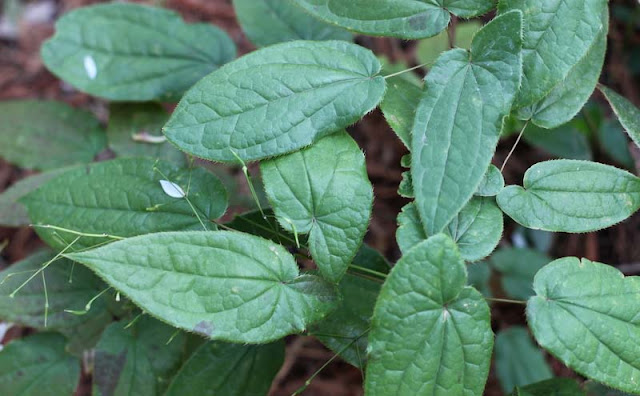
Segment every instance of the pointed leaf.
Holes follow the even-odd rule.
[[[477,261],[489,255],[495,248],[501,239],[503,228],[503,217],[500,210],[492,199],[488,198],[474,197],[451,222],[443,232],[452,237],[457,244],[463,259],[470,262]],[[421,223],[414,202],[405,206],[398,218],[399,225],[396,235],[400,249],[405,254],[418,243],[428,238]]]
[[[374,108],[382,98],[385,88],[384,78],[379,76],[380,64],[371,51],[345,41],[294,41],[264,48],[247,55],[225,66],[198,82],[184,97],[164,129],[165,135],[181,149],[198,157],[223,162],[237,162],[238,157],[246,161],[267,158],[295,151],[309,145],[318,139],[352,124]]]
[[[94,346],[102,331],[112,320],[112,313],[108,310],[107,296],[95,300],[85,315],[75,315],[66,311],[83,311],[87,303],[107,287],[102,281],[85,268],[78,265],[75,269],[69,260],[61,259],[48,266],[43,272],[46,283],[46,295],[44,285],[40,275],[31,280],[12,297],[12,293],[55,255],[47,250],[36,253],[0,272],[0,319],[38,329],[45,329],[57,331],[68,337],[71,342],[70,350],[75,354],[81,354],[83,349],[89,349]],[[45,311],[48,319],[45,328]],[[47,299],[49,304],[46,308]]]
[[[592,162],[572,160],[556,160],[538,163],[527,170],[524,177],[524,188],[517,186],[508,186],[497,197],[498,204],[503,211],[518,223],[528,228],[565,232],[590,232],[611,226],[627,218],[640,208],[640,179],[629,173],[611,166]]]
[[[219,217],[225,212],[227,204],[227,193],[218,178],[201,168],[181,169],[169,163],[148,159],[131,158],[98,163],[66,172],[20,200],[26,206],[33,224],[52,225],[79,232],[94,234],[107,234],[119,237],[128,237],[147,233],[165,231],[203,229],[203,224],[209,228],[216,228],[210,221]],[[79,235],[55,229],[36,227],[36,231],[44,241],[54,248],[63,249]],[[166,179],[177,184],[184,191],[189,191],[189,201],[172,197],[166,194],[159,181]],[[110,240],[103,238],[83,237],[74,244],[73,248],[90,247]]]
[[[522,83],[514,107],[519,108],[532,105],[542,100],[551,92],[566,80],[576,65],[587,56],[601,36],[601,32],[607,28],[603,23],[603,16],[607,8],[607,0],[501,0],[498,6],[499,14],[517,10],[521,11],[524,17],[523,70]]]
[[[502,248],[495,252],[491,257],[489,261],[492,267],[501,274],[501,281],[502,289],[508,297],[521,300],[525,300],[534,295],[533,286],[533,280],[536,273],[543,267],[552,261],[548,256],[535,250],[522,248]]]
[[[35,190],[50,180],[69,170],[68,168],[61,168],[26,177],[18,181],[0,194],[0,225],[8,227],[19,227],[29,225],[30,221],[26,209],[19,201],[24,196]]]
[[[110,149],[115,152],[118,157],[150,157],[169,161],[181,165],[186,165],[186,156],[167,141],[161,130],[162,126],[169,120],[169,115],[159,103],[112,103],[109,108],[110,116],[107,131],[107,135]]]
[[[628,134],[632,138],[636,145],[640,146],[640,110],[625,98],[609,88],[599,84],[599,88],[609,102],[616,115]]]
[[[524,386],[553,377],[551,369],[545,360],[544,356],[540,350],[532,341],[528,331],[525,327],[518,326],[514,326],[498,333],[495,340],[495,360],[496,372],[502,388],[505,394],[510,392],[517,386]]]
[[[389,84],[388,89],[380,106],[385,118],[396,134],[405,146],[410,149],[411,145],[411,131],[417,107],[422,93],[422,89],[414,84],[404,79],[393,78]]]
[[[309,331],[334,352],[339,353],[341,357],[349,363],[361,369],[365,367],[367,352],[367,331],[370,327],[370,322],[374,306],[382,284],[382,280],[378,281],[347,273],[342,279],[338,286],[342,300],[334,311],[322,321],[313,326]],[[389,265],[381,254],[364,244],[353,260],[353,264],[358,266],[385,274],[389,272]]]
[[[352,34],[344,30],[321,21],[313,17],[289,1],[275,0],[233,0],[233,5],[239,22],[243,30],[252,43],[259,47],[263,47],[283,42],[297,40],[344,40],[349,41],[353,39]]]
[[[369,337],[370,349],[365,388],[368,395],[381,396],[426,394],[461,395],[481,395],[488,375],[493,344],[489,308],[481,295],[475,289],[465,286],[467,276],[464,264],[453,241],[441,233],[421,243],[400,259],[391,272],[382,288],[375,308]]]
[[[217,342],[209,342],[202,345],[196,350],[182,366],[173,379],[165,395],[170,396],[196,395],[203,396],[214,396],[218,395],[241,396],[266,395],[275,376],[278,372],[284,360],[284,343],[282,340],[274,343],[263,345],[248,345],[228,344]]]
[[[59,77],[84,92],[111,100],[140,101],[159,99],[172,99],[178,97],[199,79],[235,57],[235,44],[222,30],[208,24],[187,24],[174,12],[165,9],[125,3],[112,3],[79,8],[63,16],[56,22],[56,34],[43,45],[41,54],[46,67]]]
[[[490,165],[481,182],[477,190],[477,191],[473,194],[477,196],[488,197],[496,196],[505,186],[505,182],[503,176],[501,172],[498,168],[493,165]]]
[[[520,80],[520,49],[521,13],[516,11],[496,18],[480,30],[474,38],[470,52],[460,49],[451,50],[442,55],[426,78],[426,89],[418,109],[412,133],[412,178],[416,196],[416,203],[426,232],[431,235],[442,231],[473,195],[480,184],[493,156],[500,133],[503,118],[508,114]]]
[[[309,234],[309,248],[321,274],[329,281],[336,283],[340,280],[361,244],[368,225],[372,207],[373,193],[371,184],[367,176],[364,155],[354,140],[344,131],[325,138],[308,148],[294,153],[261,163],[261,169],[266,192],[281,226],[288,231]]]
[[[330,23],[365,34],[380,36],[389,36],[410,39],[430,37],[445,29],[451,20],[449,12],[461,17],[468,18],[486,13],[494,7],[494,2],[490,0],[354,0],[347,1],[330,0],[292,0],[297,4],[313,15]]]
[[[69,257],[86,265],[148,313],[176,327],[201,334],[213,339],[241,343],[264,343],[278,339],[288,334],[301,332],[310,324],[323,318],[333,308],[336,301],[335,290],[317,276],[308,274],[300,275],[295,260],[283,247],[261,238],[237,232],[218,231],[214,232],[177,232],[150,234],[119,241],[97,249],[69,255]]]
[[[95,365],[93,375],[93,394],[97,396],[126,395],[154,396],[161,393],[167,386],[170,376],[178,369],[186,338],[183,332],[175,335],[175,329],[152,318],[142,317],[128,328],[129,321],[125,320],[111,324],[104,332],[94,352]]]
[[[573,65],[560,81],[536,103],[520,109],[517,113],[521,119],[530,119],[534,124],[547,129],[555,128],[571,120],[585,104],[595,89],[602,70],[606,51],[609,20],[609,12],[604,1],[595,6],[602,10],[602,27],[581,59]],[[553,34],[558,34],[555,32],[549,35],[549,40],[554,40]],[[555,57],[552,62],[556,62],[559,58]],[[565,36],[560,39],[567,39]]]
[[[637,358],[640,354],[640,316],[637,311],[640,306],[640,277],[624,277],[621,272],[611,266],[572,257],[555,260],[543,268],[535,277],[534,288],[537,295],[528,300],[527,307],[527,317],[529,325],[538,343],[567,365],[581,374],[615,388],[634,393],[640,389],[640,363]]]
[[[0,371],[2,375],[0,383],[0,394],[15,396],[69,395],[74,393],[80,378],[80,360],[65,353],[65,338],[59,334],[51,333],[39,333],[26,338],[10,342],[0,353]]]
[[[96,155],[106,147],[106,139],[97,119],[89,112],[73,108],[63,102],[28,100],[15,100],[0,103],[0,156],[9,162],[24,168],[43,170],[50,170],[70,165],[90,163]]]

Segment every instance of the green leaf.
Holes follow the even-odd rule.
[[[95,349],[93,379],[93,394],[97,396],[111,396],[130,395],[151,396],[159,394],[165,389],[171,376],[178,368],[182,355],[186,337],[183,333],[176,333],[174,329],[154,319],[145,316],[138,319],[133,325],[129,326],[130,321],[123,321],[111,324],[105,331]]]
[[[517,388],[512,394],[512,396],[585,396],[585,394],[575,380],[568,378],[555,378],[529,385],[521,388]]]
[[[349,363],[361,369],[365,367],[367,352],[367,340],[366,333],[370,326],[370,322],[376,300],[380,291],[382,280],[378,281],[347,273],[338,285],[338,289],[342,299],[335,311],[322,321],[313,326],[309,332],[315,336],[324,344],[336,353],[341,351],[340,356]],[[389,265],[381,254],[364,244],[353,260],[354,265],[386,274],[390,269]]]
[[[349,32],[316,19],[289,1],[275,0],[233,0],[233,5],[239,22],[248,38],[258,47],[263,47],[283,42],[297,40],[342,40],[351,41],[353,37]]]
[[[492,197],[497,195],[505,186],[505,182],[503,176],[501,172],[495,165],[490,165],[482,180],[479,186],[474,195],[484,197]]]
[[[243,396],[266,395],[276,374],[279,370],[284,360],[284,341],[278,341],[274,343],[263,345],[248,345],[228,344],[217,342],[209,342],[202,345],[196,350],[182,366],[173,379],[165,395],[170,396],[194,395],[205,396],[223,395],[228,396]]]
[[[97,119],[89,112],[73,108],[63,102],[28,100],[14,100],[0,103],[0,157],[23,168],[43,170],[50,170],[70,165],[90,163],[96,155],[106,147],[106,139]]]
[[[464,286],[467,280],[465,265],[453,241],[446,236],[439,234],[416,246],[400,259],[391,272],[381,290],[374,312],[369,340],[369,362],[367,366],[365,388],[368,395],[377,396],[428,394],[459,395],[481,395],[488,375],[493,345],[489,308],[481,294],[472,288]]]
[[[593,1],[586,1],[587,6],[596,7],[601,10],[601,28],[583,55],[553,87],[544,97],[532,105],[519,109],[518,114],[521,119],[530,119],[534,124],[547,129],[555,128],[571,120],[585,104],[594,91],[602,70],[606,51],[609,22],[609,12],[605,0],[597,4]],[[563,37],[554,37],[559,32],[548,32],[547,39],[543,38],[541,40],[568,40],[573,39],[576,33],[563,32]],[[563,62],[562,58],[555,54],[550,57],[552,63]],[[538,37],[540,32],[536,32],[528,33]],[[536,80],[531,84],[536,86],[540,83]],[[527,58],[527,51],[524,58],[532,62],[532,58]],[[531,71],[532,74],[545,72],[541,71]],[[564,24],[565,20],[559,19],[559,24]],[[554,0],[555,5],[559,5],[561,2]],[[573,18],[581,17],[574,13]],[[564,70],[565,65],[561,64],[560,68]],[[552,73],[560,70],[554,68]],[[526,69],[527,62],[525,65],[525,72],[531,69]],[[546,14],[543,19],[549,18]],[[525,34],[525,43],[528,38]],[[540,60],[535,58],[534,62]]]
[[[296,4],[311,14],[330,23],[365,34],[377,36],[389,36],[407,39],[415,39],[433,36],[446,28],[450,20],[449,12],[460,17],[467,18],[483,14],[494,8],[494,2],[490,0],[422,0],[415,1],[399,0],[353,0],[349,1],[329,0],[292,0]]]
[[[216,340],[244,343],[267,343],[289,334],[303,332],[307,325],[323,318],[336,304],[335,289],[313,274],[300,275],[295,260],[283,247],[261,238],[237,232],[218,231],[214,232],[177,232],[150,234],[119,241],[97,249],[69,255],[70,258],[86,265],[148,313],[176,327],[201,334]]]
[[[0,225],[8,227],[22,227],[30,224],[29,218],[26,209],[19,201],[24,196],[35,190],[45,183],[52,179],[69,170],[67,167],[58,169],[30,176],[20,180],[0,194]]]
[[[538,347],[532,342],[526,327],[514,326],[498,333],[495,340],[495,360],[496,372],[502,388],[505,393],[511,392],[517,386],[524,386],[551,378],[553,374],[542,353]]]
[[[56,34],[43,45],[41,52],[42,59],[49,70],[78,89],[92,95],[118,101],[141,101],[157,99],[175,99],[201,78],[234,58],[236,53],[234,42],[221,30],[208,24],[187,24],[173,11],[134,4],[114,3],[78,8],[59,19],[56,24]]]
[[[94,346],[102,331],[112,320],[112,315],[109,311],[106,296],[95,300],[85,315],[75,315],[64,311],[81,311],[85,309],[85,305],[107,287],[104,283],[88,270],[79,266],[73,269],[73,265],[68,259],[61,259],[51,264],[42,272],[46,281],[46,295],[44,284],[40,275],[31,280],[12,297],[10,295],[47,262],[55,256],[52,252],[40,251],[0,272],[0,319],[38,329],[45,329],[58,331],[68,337],[71,343],[70,348],[74,354],[81,354],[83,349],[89,349]],[[47,297],[49,305],[46,309]],[[45,314],[47,321],[45,328]]]
[[[416,52],[417,63],[429,65],[436,61],[440,54],[450,49],[449,42],[449,36],[447,31],[443,31],[433,37],[421,40],[418,44]],[[472,39],[475,34],[483,25],[477,21],[470,21],[468,22],[459,22],[455,27],[455,36],[454,47],[465,49],[469,49],[471,45]]]
[[[66,172],[20,200],[26,206],[33,224],[51,225],[83,233],[113,235],[119,237],[128,237],[152,232],[203,229],[203,225],[209,228],[216,228],[210,221],[219,217],[225,212],[227,204],[227,194],[219,179],[202,168],[182,169],[172,164],[151,159],[131,158],[98,163]],[[52,247],[62,249],[74,240],[78,235],[58,229],[36,227],[39,236]],[[174,198],[164,191],[160,181],[168,181],[189,192],[187,198]],[[74,244],[73,248],[90,247],[110,240],[109,238],[83,237]]]
[[[539,229],[547,231],[574,232],[590,232],[611,226],[631,216],[640,206],[640,179],[627,172],[611,166],[586,161],[568,160],[556,160],[537,163],[526,171],[524,178],[524,188],[517,186],[508,186],[497,197],[498,204],[503,211],[518,223],[528,228]]]
[[[411,130],[413,126],[413,121],[415,117],[416,109],[422,94],[422,89],[406,79],[392,78],[388,85],[388,89],[380,106],[385,118],[393,130],[405,146],[410,149],[411,143]]]
[[[223,162],[237,162],[238,157],[246,161],[268,158],[298,150],[325,136],[352,124],[374,108],[382,98],[385,88],[384,78],[379,76],[380,64],[371,51],[344,41],[294,41],[263,48],[228,64],[200,81],[185,95],[164,130],[165,135],[181,149],[198,157]]]
[[[435,234],[443,230],[474,194],[491,162],[499,137],[503,119],[509,112],[520,81],[520,47],[521,13],[516,11],[496,18],[480,30],[474,37],[470,52],[460,49],[451,50],[441,56],[426,78],[426,88],[418,109],[412,132],[412,179],[416,194],[416,203],[427,234]]]
[[[548,256],[535,250],[520,248],[503,248],[495,252],[489,260],[492,267],[496,270],[501,273],[501,281],[502,289],[508,297],[521,300],[525,300],[534,295],[533,286],[533,280],[536,273],[543,267],[548,264],[551,260]]]
[[[634,160],[630,152],[629,140],[620,124],[614,120],[605,120],[597,130],[597,138],[601,148],[609,157],[628,169],[633,169],[635,165]]]
[[[548,130],[537,127],[534,125],[528,125],[523,136],[524,140],[530,144],[539,148],[556,157],[570,159],[589,160],[593,157],[588,138],[576,128],[577,122],[573,121],[552,130]]]
[[[498,7],[499,14],[519,9],[524,15],[524,40],[522,53],[523,59],[523,74],[522,83],[514,107],[519,108],[532,105],[544,99],[566,80],[579,76],[569,76],[576,67],[589,53],[607,28],[603,23],[603,16],[607,8],[607,0],[500,0]]]
[[[636,144],[640,147],[640,110],[636,107],[628,100],[606,86],[600,85],[598,87],[610,104],[623,127]]]
[[[161,130],[170,116],[159,103],[112,103],[109,108],[110,115],[107,133],[110,148],[118,157],[147,157],[163,159],[181,165],[186,165],[186,156],[167,141]]]
[[[80,361],[76,358],[66,354],[65,349],[66,338],[58,334],[50,333],[39,333],[26,338],[10,342],[0,353],[0,394],[14,396],[73,395],[80,378]]]
[[[240,231],[258,236],[271,240],[276,243],[284,246],[297,247],[295,235],[282,228],[278,222],[274,214],[272,209],[266,209],[262,211],[256,210],[248,212],[235,216],[232,221],[225,224],[226,227],[236,231]],[[302,235],[298,235],[298,240],[301,244],[306,242]]]
[[[527,317],[529,325],[538,343],[554,355],[565,364],[581,374],[615,388],[633,393],[640,389],[640,364],[637,358],[640,354],[640,318],[637,313],[640,302],[640,277],[624,277],[621,272],[611,266],[572,257],[555,260],[543,268],[535,277],[534,288],[536,295],[527,302]]]
[[[289,232],[309,234],[309,246],[312,256],[324,278],[335,283],[340,280],[361,244],[368,225],[371,214],[373,195],[372,187],[367,175],[364,155],[354,140],[344,131],[325,138],[306,149],[261,163],[261,170],[267,195],[281,226]]]
[[[470,262],[477,261],[489,255],[495,248],[501,239],[503,228],[503,217],[500,210],[491,198],[474,197],[454,218],[444,231],[448,235],[452,237],[457,244],[463,259]],[[414,203],[410,203],[404,207],[398,218],[399,226],[396,233],[396,237],[401,251],[405,254],[418,243],[428,238],[421,223]]]
[[[584,384],[584,388],[586,391],[588,396],[631,396],[631,394],[617,390],[615,390],[593,381],[586,381]]]
[[[468,276],[468,280],[467,284],[473,287],[480,292],[483,296],[487,297],[491,297],[492,295],[490,284],[489,284],[491,276],[491,269],[486,261],[481,261],[479,262],[473,263],[467,266]]]
[[[412,179],[410,171],[405,171],[401,173],[402,179],[400,182],[398,189],[398,195],[407,198],[411,198],[412,200],[415,196]]]

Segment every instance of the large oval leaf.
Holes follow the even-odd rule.
[[[390,36],[411,39],[430,37],[435,35],[446,28],[450,20],[450,12],[461,17],[468,18],[486,13],[494,7],[494,2],[490,0],[464,0],[460,1],[440,0],[351,0],[347,1],[337,0],[292,0],[297,4],[313,15],[332,23],[354,31],[376,36]]]
[[[208,24],[186,24],[176,13],[164,9],[125,3],[113,3],[80,8],[65,15],[56,22],[56,34],[42,46],[41,55],[48,69],[73,86],[87,93],[113,100],[131,100],[140,101],[156,99],[172,99],[178,97],[199,79],[235,57],[235,44],[222,30]]]
[[[288,0],[233,0],[234,9],[244,32],[255,45],[262,47],[288,41],[299,40],[351,40],[353,36],[349,32],[316,19]]]
[[[28,100],[16,100],[0,102],[0,156],[10,162],[24,168],[43,170],[50,170],[70,165],[90,163],[98,153],[106,148],[106,137],[96,118],[89,112],[73,108],[63,102]]]
[[[150,234],[119,241],[97,249],[69,255],[69,257],[86,265],[148,313],[179,328],[198,333],[217,340],[251,343],[264,343],[278,339],[288,334],[303,332],[307,325],[323,318],[336,304],[335,289],[316,276],[308,274],[300,275],[294,258],[282,247],[264,239],[247,234],[235,232],[218,231],[214,232],[179,232]]]
[[[599,84],[599,88],[610,104],[616,115],[628,134],[632,138],[636,145],[640,147],[640,110],[636,107],[628,100],[614,91],[607,87]]]
[[[611,166],[592,162],[573,160],[557,160],[538,163],[526,171],[524,178],[523,187],[515,186],[508,186],[497,197],[498,204],[503,211],[518,223],[528,228],[562,232],[589,232],[611,226],[627,218],[640,208],[640,179],[629,173]]]
[[[375,107],[382,98],[385,88],[384,78],[378,75],[380,64],[371,51],[345,41],[294,41],[261,49],[230,63],[198,82],[184,97],[164,129],[165,135],[181,149],[199,157],[217,161],[234,162],[238,157],[244,160],[257,160],[295,151],[356,121]]]
[[[64,349],[66,341],[64,337],[58,334],[50,333],[40,333],[9,343],[0,353],[0,371],[2,375],[0,383],[0,393],[4,395],[21,396],[62,395],[69,395],[73,394],[80,378],[80,361],[76,358],[66,354]]]
[[[284,360],[284,340],[264,345],[245,345],[211,342],[201,345],[182,366],[173,379],[165,395],[170,396],[197,395],[202,396],[243,396],[266,395],[276,374],[279,370]]]
[[[608,28],[603,25],[603,15],[606,11],[607,0],[500,0],[498,7],[500,14],[519,9],[524,14],[523,73],[522,83],[515,104],[516,108],[532,105],[543,99],[569,76],[576,64],[586,57],[601,35],[602,30]]]
[[[372,207],[373,193],[371,184],[367,176],[364,155],[354,140],[345,131],[323,139],[307,149],[261,163],[261,169],[266,192],[281,226],[288,231],[309,234],[309,249],[323,277],[333,282],[339,281],[361,244],[368,225]]]
[[[200,168],[182,169],[168,163],[147,159],[121,159],[98,163],[64,173],[23,198],[21,202],[26,206],[32,222],[38,225],[51,225],[86,234],[105,234],[121,237],[128,237],[153,232],[210,228],[216,228],[210,221],[219,217],[225,212],[227,205],[227,193],[222,184],[216,176]],[[59,229],[37,227],[36,231],[45,242],[54,248],[63,249],[79,235]],[[95,237],[81,237],[72,248],[90,247],[110,239]],[[186,198],[175,195],[169,195],[162,184],[179,187],[186,194]]]
[[[521,63],[520,53],[521,41],[520,36],[522,17],[518,10],[496,18],[480,30],[474,37],[470,52],[460,49],[451,50],[441,56],[426,78],[426,84],[422,100],[418,108],[412,132],[412,178],[418,210],[427,234],[432,235],[442,231],[473,195],[482,181],[491,161],[500,133],[503,119],[509,112],[520,81]]]
[[[537,295],[528,300],[527,307],[528,322],[538,343],[567,365],[581,374],[615,388],[636,394],[640,389],[640,323],[640,277],[624,277],[621,272],[611,266],[572,257],[555,260],[543,268],[535,277],[534,288]]]
[[[481,294],[471,287],[465,287],[467,275],[464,264],[454,243],[449,237],[439,234],[413,248],[396,264],[383,286],[375,308],[369,337],[370,351],[366,375],[366,394],[372,396],[429,395],[433,394],[452,395],[481,395],[488,375],[493,344],[489,308]]]

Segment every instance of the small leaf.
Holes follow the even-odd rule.
[[[402,179],[400,182],[398,189],[398,195],[399,195],[405,198],[409,198],[413,199],[415,196],[412,179],[410,171],[405,171],[401,173]]]
[[[282,340],[274,343],[263,345],[248,345],[228,344],[217,342],[209,342],[202,345],[196,350],[182,366],[173,379],[165,395],[170,396],[196,395],[203,396],[229,395],[242,396],[266,395],[275,376],[278,372],[284,360],[284,344]]]
[[[621,272],[611,266],[572,257],[558,259],[544,267],[535,277],[534,288],[537,295],[528,300],[527,307],[527,317],[529,325],[538,343],[565,364],[581,374],[615,388],[635,394],[640,388],[640,364],[637,358],[640,354],[640,316],[637,311],[640,304],[640,277],[624,277]]]
[[[283,42],[297,40],[340,40],[351,41],[353,37],[349,32],[316,19],[289,1],[275,0],[233,0],[233,5],[239,22],[243,30],[252,43],[259,47],[263,47]]]
[[[423,97],[418,108],[412,132],[412,178],[418,210],[427,234],[432,235],[442,231],[471,198],[481,182],[491,162],[500,134],[503,118],[508,115],[520,81],[521,61],[520,54],[521,40],[518,34],[521,30],[522,14],[516,11],[498,17],[482,28],[474,37],[470,51],[455,49],[443,54],[427,76]]]
[[[0,194],[0,225],[7,227],[20,227],[29,225],[30,221],[26,210],[24,206],[18,201],[24,196],[35,190],[50,180],[69,170],[67,167],[58,169],[30,176],[20,180]]]
[[[352,124],[374,108],[382,98],[385,88],[384,78],[379,76],[380,64],[371,51],[345,41],[294,41],[263,48],[226,65],[198,82],[184,97],[164,129],[166,137],[181,149],[198,157],[223,162],[251,161],[280,155],[298,150],[325,136]]]
[[[247,233],[271,240],[276,243],[284,246],[297,247],[296,236],[288,231],[282,228],[278,222],[274,214],[272,209],[267,209],[262,212],[258,210],[243,213],[234,217],[233,220],[224,225],[233,230]],[[298,235],[298,241],[300,244],[307,243],[304,239],[303,235]]]
[[[372,187],[367,175],[364,155],[354,140],[344,131],[322,139],[309,148],[261,163],[261,170],[266,192],[281,226],[289,232],[309,234],[309,246],[312,256],[324,278],[336,284],[342,277],[361,244],[368,225],[372,207],[373,195]]]
[[[531,144],[556,157],[567,159],[591,160],[593,156],[587,136],[578,129],[576,120],[566,124],[552,130],[548,130],[531,125],[528,125],[523,136],[524,140]]]
[[[487,197],[492,197],[497,195],[505,186],[505,182],[502,174],[500,170],[494,165],[490,165],[481,182],[477,190],[474,195],[478,196]]]
[[[0,103],[0,156],[10,162],[23,168],[43,170],[51,170],[65,166],[88,163],[92,161],[96,155],[106,147],[106,139],[97,119],[89,112],[73,108],[63,102],[28,100],[15,100]]]
[[[497,197],[498,204],[503,211],[518,223],[528,228],[539,229],[547,231],[574,232],[590,232],[611,226],[627,218],[640,208],[640,179],[625,171],[610,166],[592,162],[572,160],[556,160],[538,163],[527,170],[524,177],[524,188],[517,186],[508,186]]]
[[[307,325],[323,318],[336,304],[335,289],[316,276],[309,274],[300,275],[294,258],[282,247],[264,239],[247,234],[223,231],[209,232],[195,232],[191,231],[149,234],[120,241],[89,251],[71,254],[70,258],[86,265],[148,313],[176,327],[201,334],[215,340],[243,343],[267,343],[289,334],[303,332]]]
[[[440,0],[418,1],[394,0],[353,0],[347,1],[325,0],[292,0],[296,4],[311,14],[330,23],[365,34],[377,36],[389,36],[407,39],[415,39],[433,36],[446,28],[450,20],[450,12],[458,17],[468,18],[484,14],[494,8],[494,2],[490,0],[468,0],[456,1]]]
[[[59,334],[51,333],[38,333],[25,338],[10,342],[0,353],[0,373],[2,373],[2,381],[0,381],[0,394],[15,396],[66,395],[73,395],[80,378],[80,360],[65,353],[65,338]]]
[[[3,320],[38,329],[45,329],[58,331],[68,337],[71,343],[71,349],[74,354],[82,355],[82,350],[92,348],[103,330],[112,320],[106,296],[95,300],[85,315],[74,315],[67,312],[71,310],[83,310],[88,302],[106,288],[107,286],[88,270],[79,266],[74,267],[68,259],[60,259],[51,264],[43,271],[46,282],[46,295],[44,285],[40,275],[31,280],[11,298],[11,294],[46,263],[54,257],[53,253],[46,251],[40,251],[0,272],[0,316]],[[48,322],[45,328],[45,314]],[[50,306],[46,307],[47,298]]]
[[[159,180],[160,184],[164,192],[169,196],[173,198],[182,199],[186,197],[186,193],[184,191],[180,186],[175,183],[165,180]]]
[[[418,63],[423,64],[430,65],[436,61],[440,54],[450,49],[449,40],[449,36],[447,31],[442,31],[436,36],[419,41],[416,52],[416,56]],[[458,22],[455,26],[455,37],[454,48],[470,49],[472,38],[483,25],[477,21],[469,21],[467,22]]]
[[[380,106],[385,118],[396,134],[405,146],[410,149],[411,143],[411,131],[416,111],[422,92],[421,88],[410,82],[404,79],[396,78],[392,78],[389,83],[388,89]]]
[[[495,248],[501,239],[503,228],[503,217],[500,210],[492,199],[488,198],[474,197],[451,222],[443,232],[452,237],[457,244],[463,259],[470,262],[477,261],[489,255]],[[418,243],[428,238],[422,226],[414,203],[410,203],[404,207],[398,218],[399,225],[396,236],[401,251],[405,254]]]
[[[540,0],[500,0],[498,6],[499,15],[515,10],[521,11],[524,17],[523,69],[523,79],[514,107],[519,108],[532,105],[542,100],[551,92],[566,80],[578,63],[586,57],[607,28],[603,23],[603,17],[607,9],[607,0],[557,0],[540,2]]]
[[[235,45],[228,35],[216,27],[206,24],[186,24],[176,13],[164,9],[125,3],[113,3],[78,8],[59,19],[56,24],[56,34],[43,45],[41,52],[42,59],[49,70],[81,91],[112,100],[139,101],[176,98],[201,78],[235,57]]]
[[[107,131],[107,135],[110,149],[115,152],[118,157],[150,157],[169,161],[181,165],[186,165],[186,156],[167,141],[160,128],[169,120],[169,115],[162,106],[156,103],[112,103],[109,107],[110,116]]]
[[[129,327],[130,321],[125,320],[111,324],[105,331],[95,349],[93,379],[93,394],[97,396],[122,395],[130,395],[151,396],[159,394],[166,388],[169,378],[178,368],[185,343],[185,333],[174,334],[176,330],[152,318],[142,317]]]
[[[636,144],[640,147],[640,110],[636,107],[628,100],[606,86],[600,85],[598,87],[610,104],[623,127]]]
[[[150,159],[130,158],[98,163],[66,172],[20,200],[27,208],[31,219],[35,224],[56,226],[82,233],[112,235],[118,237],[127,237],[154,232],[210,228],[216,228],[210,221],[223,215],[227,206],[227,194],[219,179],[201,168],[182,169],[171,164]],[[49,245],[57,249],[63,249],[79,235],[58,229],[36,227],[39,236]],[[182,199],[183,195],[177,196],[180,191],[169,190],[177,197],[170,196],[160,184],[167,177],[183,191],[188,191],[189,201]],[[106,242],[111,239],[84,236],[74,244],[74,248],[89,247]]]
[[[552,260],[544,254],[534,250],[521,248],[502,248],[495,252],[491,257],[489,261],[492,267],[496,270],[501,273],[501,281],[502,289],[508,297],[521,300],[525,300],[534,295],[533,286],[533,281],[535,274]]]
[[[505,393],[511,392],[517,386],[524,386],[551,378],[553,374],[542,353],[538,347],[531,340],[531,338],[526,328],[519,326],[513,326],[498,333],[495,340],[495,360],[496,372],[502,388]]]
[[[338,289],[342,299],[335,311],[322,321],[313,326],[310,331],[317,338],[334,352],[339,353],[342,358],[354,366],[363,369],[366,362],[367,339],[366,334],[369,328],[374,306],[379,293],[382,282],[347,273],[338,285]],[[390,267],[382,255],[370,247],[363,245],[353,261],[354,265],[386,274]]]
[[[585,396],[585,394],[576,381],[570,378],[555,378],[543,381],[520,388],[517,388],[512,394],[512,396]]]
[[[464,264],[453,241],[449,238],[440,234],[420,243],[400,259],[391,272],[380,293],[374,312],[369,340],[369,362],[367,366],[365,388],[368,395],[377,396],[428,394],[481,395],[488,375],[493,344],[489,308],[481,295],[475,289],[465,286],[467,276]]]

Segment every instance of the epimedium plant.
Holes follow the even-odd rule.
[[[539,345],[578,373],[595,381],[584,390],[571,380],[555,379],[525,327],[501,332],[495,342],[497,368],[504,390],[519,395],[549,395],[551,390],[582,394],[603,385],[640,395],[640,282],[605,264],[569,257],[553,261],[540,253],[501,250],[485,263],[502,238],[503,213],[527,229],[561,232],[587,232],[611,227],[640,209],[640,178],[627,171],[595,162],[563,159],[537,163],[526,172],[522,186],[505,186],[501,170],[491,164],[498,141],[509,123],[520,123],[525,137],[529,128],[552,129],[570,122],[598,87],[635,143],[640,143],[640,111],[616,92],[598,83],[606,49],[609,13],[607,0],[373,0],[233,0],[240,24],[259,49],[235,60],[236,48],[226,33],[208,24],[188,24],[168,10],[124,3],[84,7],[65,14],[56,24],[56,33],[41,49],[47,68],[78,90],[112,101],[106,134],[92,115],[57,102],[16,101],[0,104],[0,155],[22,167],[45,171],[19,182],[0,196],[0,223],[11,226],[31,224],[50,249],[6,268],[0,288],[0,318],[45,331],[12,343],[0,353],[3,394],[33,394],[37,382],[60,394],[72,394],[80,373],[78,356],[91,349],[94,394],[266,394],[284,358],[284,336],[301,333],[315,336],[344,359],[364,371],[366,395],[482,395],[495,349],[489,302],[525,304],[530,331]],[[399,214],[396,238],[403,257],[393,266],[362,242],[368,227],[374,197],[361,150],[345,129],[378,106],[410,153],[402,161],[407,170],[398,194],[413,199]],[[428,72],[422,82],[406,68],[391,73],[371,51],[353,42],[353,33],[414,39],[432,37],[437,46],[452,17],[471,18],[494,11],[496,16],[483,26],[471,22],[459,45],[436,56],[427,52]],[[192,160],[196,158],[242,167],[259,209],[228,220],[224,215],[233,196],[220,178]],[[491,267],[503,274],[503,288],[514,300],[494,299],[478,282]],[[258,160],[269,208],[263,206],[247,172],[247,164]],[[152,101],[171,101],[182,97],[171,115]],[[91,160],[108,146],[117,158],[97,163]],[[513,350],[526,350],[527,364]]]

